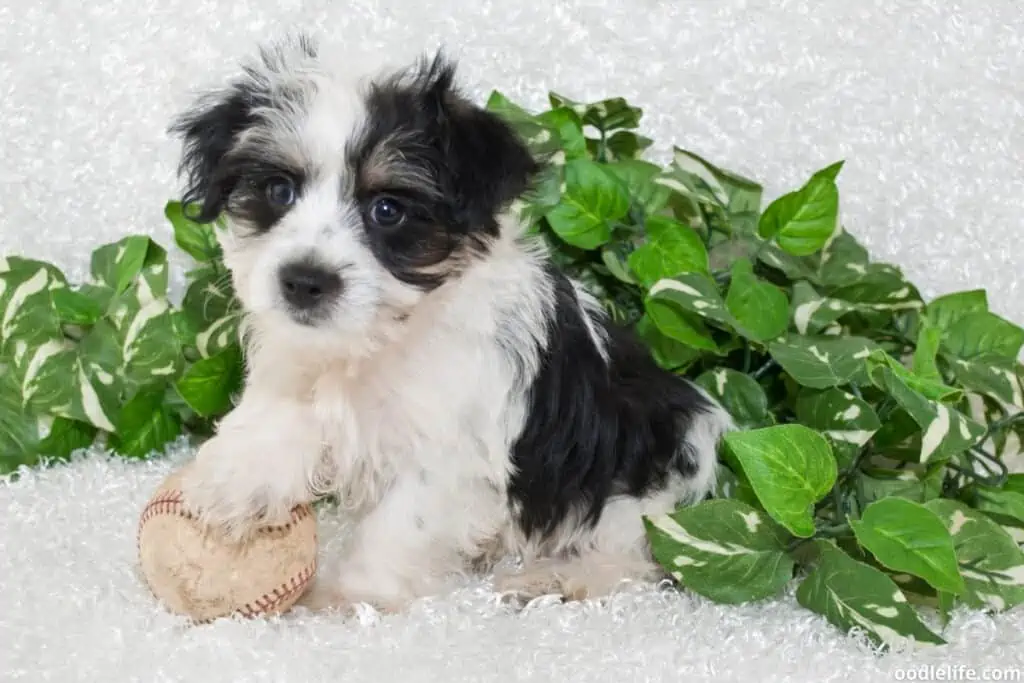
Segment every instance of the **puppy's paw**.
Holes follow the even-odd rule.
[[[354,604],[348,598],[338,585],[326,581],[321,578],[317,578],[312,585],[303,595],[296,604],[313,612],[338,613],[347,616],[354,614]]]
[[[551,566],[538,565],[525,567],[517,572],[512,570],[497,572],[494,577],[494,590],[502,595],[506,602],[523,604],[540,597],[549,596],[557,596],[563,600],[567,598],[563,581]]]
[[[194,462],[182,474],[181,488],[184,505],[204,526],[233,542],[243,542],[261,527],[282,525],[290,522],[291,510],[297,501],[282,500],[274,494],[274,486],[263,477],[221,439],[214,437],[202,447]]]

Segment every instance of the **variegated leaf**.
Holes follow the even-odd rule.
[[[809,283],[801,281],[796,283],[793,288],[792,313],[792,320],[795,330],[801,335],[811,335],[819,333],[842,316],[857,310],[856,306],[848,302],[823,296],[818,293]]]
[[[676,510],[672,513],[644,519],[653,554],[660,564],[685,587],[719,603],[740,603],[776,596],[793,576],[794,563],[786,551],[787,534],[762,511],[736,500],[719,499]]]
[[[913,642],[921,644],[944,644],[945,640],[933,632],[921,621],[898,586],[882,571],[854,559],[841,550],[831,540],[816,540],[815,544],[821,556],[813,571],[798,587],[796,595],[799,604],[824,616],[829,622],[845,631],[860,630],[878,645],[893,646]]]
[[[198,353],[206,359],[238,344],[242,317],[241,307],[235,296],[230,277],[227,273],[209,268],[199,272],[187,289],[182,305],[184,320],[179,322],[187,322],[189,331]]]
[[[959,566],[967,588],[964,599],[967,604],[973,607],[985,607],[998,611],[1009,609],[1024,602],[1024,554],[1015,541],[997,524],[982,513],[954,500],[941,498],[927,502],[924,506],[939,515],[952,537]]]
[[[119,374],[130,383],[138,385],[148,384],[155,379],[171,380],[181,372],[184,361],[178,344],[169,302],[166,298],[155,296],[145,278],[141,278],[117,299],[110,316],[111,321],[120,345],[120,363]]]
[[[990,396],[1004,403],[1024,409],[1024,391],[1014,363],[998,356],[983,355],[971,360],[966,360],[951,356],[947,358],[950,368],[954,374],[958,383],[968,390]]]
[[[768,346],[772,357],[801,385],[813,388],[824,388],[840,386],[850,383],[861,383],[867,379],[866,360],[878,346],[871,340],[853,336],[841,338],[790,336],[782,341],[773,342]]]
[[[858,452],[866,445],[881,426],[879,419],[873,408],[865,401],[836,387],[820,391],[805,389],[800,392],[795,409],[798,422],[819,431],[832,442],[833,452],[841,470],[850,466]]]
[[[893,369],[890,363],[876,356],[870,362],[870,377],[875,386],[887,392],[910,416],[923,429],[919,462],[923,463],[943,461],[974,446],[986,431],[984,427],[949,405],[929,399],[909,386]]]
[[[773,419],[769,411],[768,400],[764,390],[757,382],[748,375],[728,368],[718,368],[704,372],[694,382],[702,387],[730,413],[737,425],[744,428],[761,427],[771,424]]]

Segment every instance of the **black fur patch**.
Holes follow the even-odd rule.
[[[293,40],[260,50],[259,64],[243,66],[245,77],[236,79],[221,90],[201,98],[193,107],[176,118],[168,129],[170,133],[182,139],[183,149],[179,170],[187,179],[182,201],[187,204],[198,203],[200,212],[192,217],[199,222],[212,222],[224,210],[229,200],[238,200],[238,204],[231,207],[256,226],[265,229],[276,220],[273,209],[263,201],[263,183],[274,175],[287,174],[295,179],[297,186],[301,185],[301,169],[290,168],[258,149],[235,150],[238,135],[258,122],[253,112],[258,108],[270,106],[289,97],[287,90],[279,88],[272,93],[266,74],[280,74],[288,69],[288,59],[284,56],[295,48],[308,59],[316,56],[316,50],[311,40],[303,35]],[[240,189],[242,196],[232,197]]]
[[[697,472],[696,455],[685,450],[685,436],[694,418],[711,407],[708,402],[691,384],[660,368],[632,332],[608,323],[607,365],[593,342],[571,283],[551,266],[556,299],[553,319],[549,322],[548,345],[542,355],[542,367],[530,386],[526,426],[513,447],[512,459],[515,471],[508,490],[519,511],[518,523],[526,535],[549,535],[573,512],[581,515],[580,524],[596,525],[608,496],[620,494],[639,496],[662,487],[673,470],[689,477]]]
[[[497,234],[496,214],[526,189],[536,168],[533,158],[514,132],[499,118],[467,101],[454,87],[455,66],[440,53],[431,61],[423,61],[411,70],[372,86],[368,98],[368,122],[364,133],[349,147],[349,163],[356,173],[356,199],[365,210],[376,197],[389,196],[403,204],[409,216],[403,224],[387,230],[367,224],[368,241],[376,256],[397,278],[428,290],[438,286],[462,265],[458,260],[469,252],[486,250],[487,239]]]

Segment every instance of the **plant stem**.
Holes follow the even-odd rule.
[[[601,128],[600,133],[600,138],[598,148],[598,161],[601,163],[607,163],[607,144],[605,131]]]
[[[751,376],[754,380],[758,380],[762,378],[765,374],[778,365],[774,359],[770,359],[756,370]]]
[[[947,467],[956,472],[962,476],[986,486],[997,488],[1001,486],[1005,483],[1007,477],[1006,473],[994,476],[988,476],[980,474],[971,469],[968,469],[952,463],[947,463]],[[1004,465],[1003,470],[1006,471]]]
[[[834,538],[847,535],[851,532],[851,527],[847,522],[838,524],[823,526],[816,529],[815,534],[816,537],[830,538]]]
[[[979,439],[979,443],[983,443],[994,434],[1006,427],[1015,425],[1017,423],[1024,423],[1024,413],[1016,413],[993,422],[989,424],[985,434]]]

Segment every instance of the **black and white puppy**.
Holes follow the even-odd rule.
[[[453,66],[441,56],[392,72],[364,75],[330,69],[307,38],[270,44],[232,83],[199,99],[172,127],[184,142],[185,200],[199,203],[204,221],[224,213],[228,223],[220,238],[235,288],[246,314],[248,364],[244,392],[213,438],[202,446],[184,488],[186,501],[209,522],[240,538],[257,525],[286,518],[293,505],[335,492],[355,523],[339,576],[323,577],[340,599],[394,610],[440,589],[445,577],[512,554],[523,559],[522,569],[499,575],[496,588],[531,596],[553,592],[574,597],[605,595],[625,579],[657,579],[661,574],[649,556],[642,518],[703,498],[713,486],[717,444],[731,424],[728,414],[696,386],[659,368],[630,332],[612,326],[589,293],[558,271],[516,218],[516,201],[529,187],[538,165],[510,127],[457,92]]]

